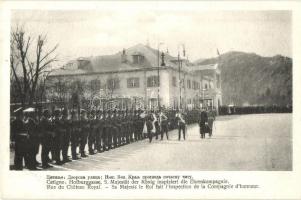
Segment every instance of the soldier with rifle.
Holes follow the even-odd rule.
[[[73,161],[68,158],[68,151],[70,143],[71,131],[71,122],[68,118],[68,113],[67,109],[63,109],[62,112],[62,116],[60,120],[62,124],[61,123],[62,136],[63,140],[62,149],[62,153],[63,163],[69,162]]]
[[[139,139],[139,115],[138,110],[134,110],[133,123],[134,139],[134,141],[138,141]]]
[[[97,122],[96,139],[96,144],[97,152],[101,152],[105,150],[105,142],[104,125],[104,115],[102,111],[103,110],[98,110],[97,113],[96,124]]]
[[[15,170],[22,170],[23,168],[23,159],[26,165],[26,163],[28,163],[29,140],[29,136],[22,118],[23,118],[22,108],[19,108],[14,111],[15,117],[16,118],[12,121],[11,128],[11,134],[13,146],[15,147],[14,167]]]
[[[77,155],[77,148],[79,143],[80,125],[78,117],[75,110],[72,110],[71,113],[71,135],[70,139],[71,143],[71,147],[72,159],[75,160],[80,159]]]
[[[89,121],[87,117],[87,114],[86,110],[82,109],[81,108],[80,117],[80,147],[80,151],[81,157],[88,157],[85,152],[85,148],[87,143],[88,136],[90,131],[90,126]]]
[[[106,129],[105,127],[106,132],[107,144],[107,150],[111,149],[112,147],[113,131],[112,118],[112,114],[111,110],[108,110],[107,113],[107,115],[105,123]]]
[[[52,123],[53,123],[54,133],[54,141],[53,145],[54,149],[54,155],[53,155],[55,162],[56,165],[61,165],[63,164],[60,157],[63,144],[63,125],[61,120],[60,119],[60,110],[56,109],[54,112],[54,117]]]
[[[109,148],[109,132],[108,119],[108,115],[107,111],[104,110],[103,113],[103,130],[102,128],[103,132],[103,150],[108,150]]]
[[[23,111],[25,117],[24,121],[27,132],[29,136],[28,162],[27,165],[28,169],[33,170],[38,170],[37,165],[39,164],[36,159],[36,155],[37,155],[39,151],[40,139],[38,129],[38,124],[35,117],[35,109],[33,108],[28,108]]]
[[[89,116],[90,124],[90,131],[88,139],[88,143],[89,153],[91,155],[95,154],[96,150],[97,150],[96,143],[96,137],[98,129],[98,120],[96,116],[96,112],[95,110],[91,110],[90,117]]]
[[[130,110],[128,110],[128,116],[126,122],[127,126],[126,124],[127,130],[127,138],[128,144],[132,142],[133,141],[132,138],[132,125],[131,127],[132,123],[132,111]]]
[[[111,117],[111,131],[113,139],[113,148],[117,148],[117,142],[118,132],[117,117],[117,111],[118,110],[114,109]]]
[[[41,131],[42,139],[41,137],[42,150],[41,157],[42,163],[42,167],[44,168],[48,168],[53,166],[49,165],[50,160],[49,158],[49,154],[53,145],[53,140],[54,134],[51,120],[49,110],[45,109],[47,110],[44,110],[43,115],[41,118],[41,119],[39,126],[39,130]]]
[[[125,145],[126,137],[125,131],[126,127],[125,120],[126,120],[126,116],[124,110],[122,110],[120,116],[120,127],[121,131],[120,129],[121,141],[121,145]]]
[[[117,145],[120,146],[122,145],[122,130],[121,126],[122,128],[121,124],[122,116],[122,112],[123,111],[119,110],[117,115],[116,118],[115,125],[116,123],[117,131],[117,138],[118,142],[117,140]]]

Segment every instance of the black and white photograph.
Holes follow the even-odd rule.
[[[10,88],[11,118],[11,170],[183,170],[292,170],[292,138],[291,134],[292,118],[292,82],[291,11],[220,11],[187,13],[179,11],[160,12],[156,11],[126,13],[87,11],[41,11],[21,10],[12,12],[11,29],[11,66]]]
[[[105,179],[124,178],[118,175],[110,177],[110,173],[126,172],[130,174],[148,172],[175,174],[185,172],[202,173],[209,172],[226,172],[242,173],[295,173],[296,140],[293,140],[295,129],[294,113],[298,107],[293,82],[296,55],[294,48],[294,6],[267,9],[266,3],[264,9],[237,9],[233,3],[233,9],[214,9],[208,1],[209,9],[199,9],[199,2],[146,2],[144,6],[136,2],[88,2],[88,9],[80,6],[69,8],[67,3],[40,7],[32,5],[20,8],[13,3],[6,13],[9,19],[5,21],[5,45],[4,67],[7,73],[1,79],[9,81],[2,95],[9,105],[4,106],[10,116],[6,116],[7,138],[0,141],[6,144],[5,156],[9,159],[3,167],[10,173],[36,177],[44,173],[48,184],[53,179],[66,179],[55,175],[88,172],[95,175],[99,172],[106,172]],[[236,187],[261,190],[267,189],[258,185]],[[60,181],[51,186],[47,186],[47,190],[58,188]],[[222,182],[231,186],[233,181],[226,178]],[[180,189],[186,190],[185,181],[177,184],[185,184]],[[201,183],[192,178],[191,184]],[[129,176],[129,180],[134,180],[136,176]],[[156,189],[162,187],[152,183]],[[104,182],[97,189],[106,186]]]

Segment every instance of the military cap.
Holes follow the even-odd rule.
[[[60,110],[59,109],[55,109],[54,111],[54,115],[57,116],[60,114]]]
[[[28,113],[35,112],[35,108],[30,107],[24,110],[23,111],[24,113]]]
[[[43,115],[45,115],[49,114],[49,110],[48,109],[44,109],[46,110],[43,110]]]
[[[62,109],[62,115],[66,116],[67,114],[68,116],[68,112],[67,109],[63,108],[65,109]]]

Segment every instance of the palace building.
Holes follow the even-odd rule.
[[[207,106],[218,108],[222,103],[221,82],[220,71],[218,64],[210,65],[198,65],[186,59],[172,56],[167,53],[156,50],[146,45],[139,44],[127,49],[120,50],[117,54],[82,58],[70,61],[62,67],[50,73],[47,79],[47,85],[51,88],[47,94],[49,100],[55,96],[60,96],[60,92],[64,91],[66,93],[71,89],[69,97],[63,96],[64,100],[70,101],[72,95],[77,92],[79,99],[84,99],[95,106],[98,100],[97,106],[103,107],[103,109],[114,106],[120,109],[126,109],[136,107],[141,107],[150,109],[154,109],[162,106],[168,108],[183,108],[190,109],[198,107]],[[78,92],[81,86],[81,92]]]

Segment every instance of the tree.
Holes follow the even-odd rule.
[[[38,35],[37,39],[33,39],[33,38],[30,34],[26,33],[25,28],[17,26],[14,30],[13,28],[11,32],[10,48],[11,52],[10,57],[10,66],[12,74],[11,77],[11,83],[15,81],[16,87],[15,91],[20,97],[21,102],[23,106],[27,105],[31,106],[36,99],[36,94],[40,76],[46,70],[50,68],[51,64],[57,61],[57,55],[54,55],[58,47],[58,44],[48,50],[47,47],[47,35]]]

